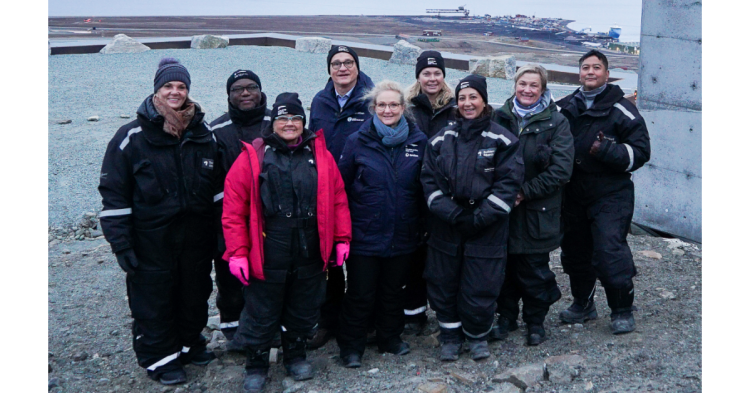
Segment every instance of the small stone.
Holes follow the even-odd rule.
[[[105,378],[101,378],[100,380],[99,378],[99,383],[109,383],[110,381],[109,379]]]
[[[124,114],[120,114],[120,118],[122,118],[126,119],[131,117],[130,115]]]
[[[567,383],[572,381],[574,377],[578,375],[577,369],[583,366],[585,360],[582,356],[575,354],[570,354],[566,355],[562,355],[549,357],[544,360],[544,372],[546,375],[546,379],[554,383]]]
[[[523,389],[526,389],[534,385],[543,379],[544,373],[543,365],[535,364],[531,364],[508,370],[492,378],[492,381],[500,383],[505,382],[509,382]]]
[[[411,384],[414,383],[418,383],[420,384],[426,382],[425,378],[419,377],[413,377],[406,380],[406,382]]]
[[[372,374],[377,374],[379,372],[379,368],[374,368],[367,371],[369,372],[367,373]]]
[[[583,324],[577,323],[576,322],[573,326],[574,329],[579,330],[583,330],[584,327]]]
[[[304,384],[303,382],[296,382],[291,386],[283,391],[283,393],[294,393],[299,391],[303,389],[305,385]]]
[[[73,359],[75,361],[83,361],[87,359],[89,355],[84,351],[74,356]]]
[[[584,391],[589,391],[593,390],[594,386],[592,381],[587,381],[584,388],[586,390]]]
[[[273,364],[276,364],[278,361],[279,352],[278,348],[271,348],[269,352],[269,362]]]
[[[185,389],[181,388],[177,388],[172,392],[175,393],[185,393],[186,391]]]
[[[658,260],[662,259],[662,255],[660,253],[650,250],[644,250],[637,252],[640,254],[645,257]]]
[[[672,254],[677,256],[681,256],[685,255],[685,251],[682,250],[678,248],[676,248],[672,250]]]
[[[449,375],[456,379],[465,384],[469,385],[473,385],[475,382],[474,378],[467,374],[458,372],[456,371],[451,371]]]
[[[59,378],[55,377],[48,379],[48,390],[54,388],[54,387],[58,387],[60,386],[60,382]]]
[[[92,238],[96,238],[103,235],[103,232],[100,230],[91,230],[90,233]]]
[[[523,390],[522,390],[513,384],[508,382],[504,382],[506,383],[502,383],[495,388],[492,392],[493,393],[523,393]]]
[[[105,261],[104,259],[100,259],[96,261],[98,265],[99,264],[103,264]]]
[[[423,342],[424,345],[430,347],[438,347],[440,344],[439,339],[436,337],[439,335],[439,331],[438,333],[424,337]]]
[[[292,387],[295,383],[294,379],[290,378],[292,377],[287,377],[282,380],[282,385],[284,389],[288,389]]]
[[[221,316],[217,315],[215,316],[209,317],[207,323],[207,327],[212,330],[219,330],[220,328],[220,317]]]
[[[664,291],[660,293],[660,295],[661,297],[667,300],[672,300],[676,299],[676,295],[673,292],[669,291]]]
[[[118,330],[114,330],[110,332],[110,335],[114,336],[118,336],[119,335],[119,331]]]
[[[62,254],[66,254],[66,255],[71,253],[71,251],[69,250],[64,250],[63,249]]]
[[[443,383],[428,382],[418,386],[418,391],[426,393],[447,393],[448,389],[447,385]]]
[[[418,366],[414,363],[409,363],[407,366],[407,368],[412,369],[417,367]]]
[[[57,124],[63,125],[66,124],[71,124],[72,122],[72,120],[68,119],[64,119],[66,120],[61,120],[57,121]]]
[[[98,116],[91,116],[87,118],[87,121],[92,122],[96,122],[100,120],[100,117]]]

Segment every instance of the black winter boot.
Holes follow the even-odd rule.
[[[246,373],[241,390],[244,393],[258,393],[262,391],[268,379],[269,357],[269,349],[259,349],[255,348],[247,351]]]
[[[562,311],[559,315],[561,322],[570,324],[581,323],[581,324],[589,320],[596,319],[598,316],[594,300],[594,292],[593,288],[587,297],[580,296],[580,297],[575,296],[575,291],[574,294],[574,299],[572,304],[566,310]]]
[[[282,333],[282,344],[284,352],[284,365],[289,375],[296,381],[308,380],[313,378],[312,366],[306,359],[306,340],[302,337],[293,337],[286,333]]]
[[[616,335],[628,333],[635,330],[635,321],[632,313],[634,296],[634,289],[631,284],[629,287],[618,289],[605,289],[607,296],[608,303],[611,309],[611,321],[610,326],[612,333]]]
[[[542,324],[537,325],[535,324],[527,324],[527,345],[532,346],[537,346],[542,342],[546,340],[546,334]]]
[[[453,361],[458,360],[462,348],[462,344],[464,340],[463,333],[460,328],[448,328],[440,327],[440,333],[439,337],[441,344],[441,349],[440,360],[445,361]]]
[[[506,339],[509,335],[509,333],[518,329],[518,324],[516,320],[511,320],[499,314],[498,313],[496,321],[491,330],[489,334],[489,340],[492,341],[498,340],[502,340]]]
[[[490,356],[490,351],[486,340],[467,340],[467,345],[470,352],[470,356],[472,360],[479,360],[487,358]]]

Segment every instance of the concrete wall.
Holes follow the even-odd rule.
[[[640,65],[637,106],[647,123],[651,139],[651,160],[642,168],[634,173],[636,199],[634,221],[652,228],[698,242],[702,241],[702,178],[701,153],[702,133],[701,125],[702,93],[701,65],[702,59],[702,2],[693,0],[643,0],[642,8]]]

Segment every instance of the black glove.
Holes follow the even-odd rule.
[[[467,237],[471,237],[475,235],[478,231],[474,225],[474,218],[473,211],[465,209],[456,217],[455,225],[459,232]]]
[[[128,249],[122,250],[116,253],[117,262],[123,270],[129,275],[134,275],[135,271],[134,268],[138,267],[138,263],[139,264],[133,249],[129,247]]]

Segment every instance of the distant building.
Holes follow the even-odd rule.
[[[442,30],[423,30],[422,36],[442,36]]]

